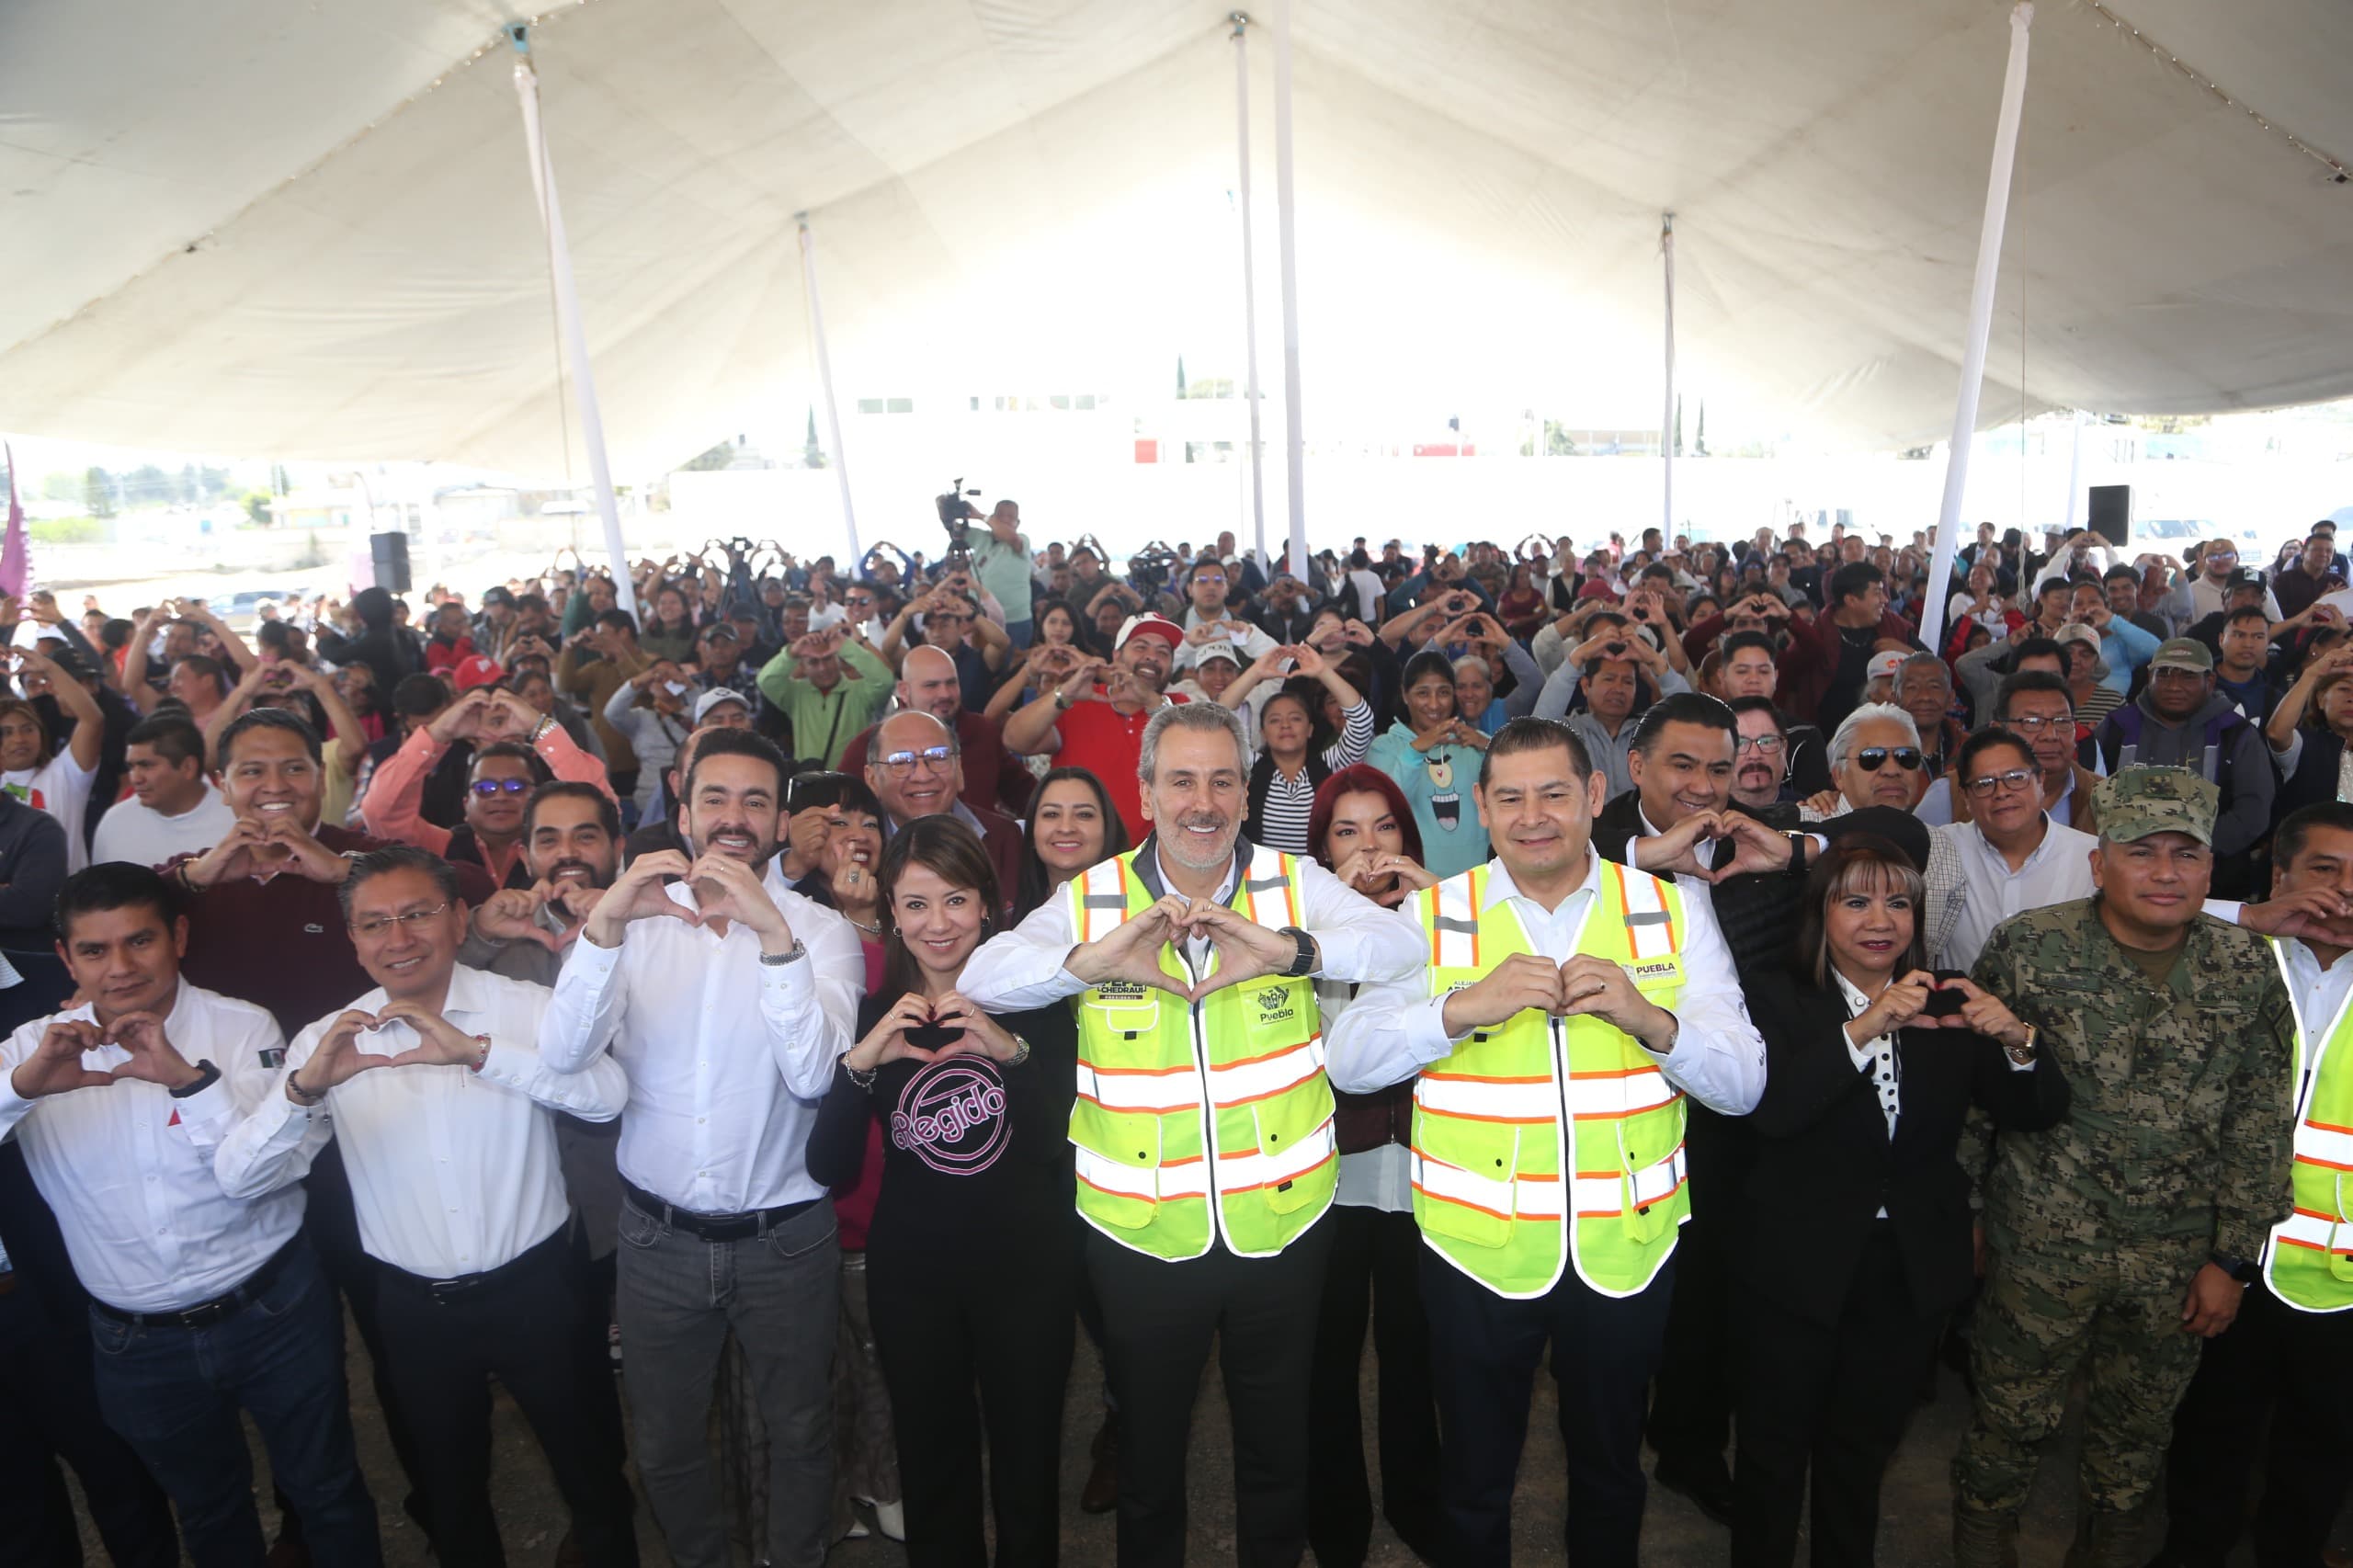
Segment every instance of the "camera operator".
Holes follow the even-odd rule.
[[[997,600],[1003,610],[1005,629],[1015,649],[1026,649],[1032,638],[1032,558],[1029,540],[1021,531],[1018,505],[1010,499],[1000,499],[988,517],[986,534],[969,537],[970,565],[983,589]]]

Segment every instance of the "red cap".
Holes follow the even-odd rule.
[[[455,688],[460,693],[494,684],[504,677],[506,671],[495,660],[486,655],[476,653],[460,661],[451,669]]]
[[[1587,580],[1578,593],[1579,598],[1598,598],[1615,600],[1617,597],[1603,579],[1595,577]]]
[[[1164,640],[1173,648],[1181,647],[1184,642],[1184,632],[1176,623],[1156,614],[1144,613],[1130,617],[1120,631],[1115,648],[1123,648],[1131,639],[1140,635],[1158,637]]]

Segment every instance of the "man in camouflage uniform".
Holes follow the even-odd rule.
[[[2260,937],[2203,915],[2218,800],[2215,786],[2184,768],[2128,768],[2094,790],[2100,829],[2093,899],[2026,912],[1995,928],[1972,973],[1977,984],[2005,1000],[2066,1074],[2073,1100],[2069,1118],[2049,1132],[1999,1132],[1984,1187],[1989,1268],[1975,1314],[1973,1418],[1954,1462],[1958,1568],[2014,1563],[2016,1521],[2034,1475],[2039,1446],[2059,1428],[2075,1371],[2086,1372],[2089,1400],[2080,1463],[2078,1527],[2067,1568],[2138,1568],[2140,1526],[2159,1472],[2173,1412],[2197,1369],[2202,1341],[2229,1326],[2244,1289],[2231,1275],[2235,1260],[2255,1257],[2288,1207],[2292,1013]]]

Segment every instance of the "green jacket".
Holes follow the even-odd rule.
[[[2180,1240],[2186,1256],[2212,1250],[2252,1260],[2290,1207],[2290,1108],[2296,1034],[2288,996],[2261,937],[2201,915],[2196,919],[2163,987],[2154,987],[2100,923],[2097,897],[2022,913],[1995,928],[1972,977],[2038,1031],[2038,1045],[2066,1075],[2072,1102],[2067,1119],[2047,1132],[1999,1132],[1984,1184],[1984,1218],[1990,1238],[2004,1251],[2091,1253],[2132,1241]]]
[[[895,676],[886,663],[855,641],[842,643],[843,677],[831,691],[823,693],[797,673],[797,661],[789,650],[779,652],[758,673],[756,682],[761,693],[786,716],[790,725],[795,756],[805,758],[818,756],[822,747],[824,767],[835,769],[848,743],[871,723],[892,697]]]

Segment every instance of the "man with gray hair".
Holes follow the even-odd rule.
[[[1306,1546],[1309,1383],[1331,1227],[1316,1224],[1334,1200],[1338,1163],[1316,982],[1404,983],[1423,963],[1423,943],[1411,919],[1371,903],[1313,861],[1246,842],[1247,750],[1239,718],[1218,703],[1161,706],[1142,727],[1138,771],[1149,835],[1138,847],[1085,871],[1014,930],[989,940],[966,968],[959,988],[972,1005],[995,1013],[1078,998],[1079,1091],[1070,1121],[1089,1274],[1103,1308],[1107,1372],[1121,1415],[1117,1560],[1125,1568],[1185,1562],[1187,1435],[1201,1371],[1215,1335],[1234,1429],[1238,1554],[1246,1563],[1297,1563]]]

